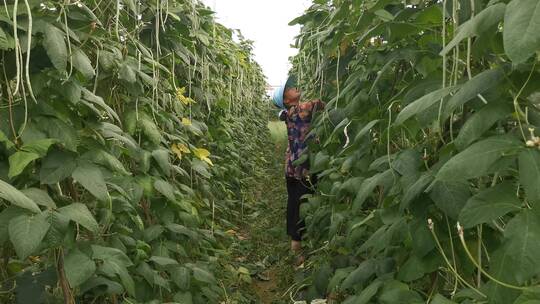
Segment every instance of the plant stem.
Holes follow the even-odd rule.
[[[479,266],[477,273],[477,287],[480,288],[481,284],[481,278],[482,258],[482,224],[481,224],[477,226],[478,240],[477,248],[478,252],[478,256]]]
[[[464,279],[457,271],[457,270],[450,262],[444,251],[440,242],[434,230],[434,224],[430,218],[428,221],[428,226],[431,233],[436,243],[437,248],[441,254],[445,262],[450,269],[454,276],[460,280],[463,284],[483,297],[486,298],[487,296],[483,293],[477,289],[471,284]]]
[[[483,274],[494,282],[502,286],[513,289],[520,290],[526,290],[530,288],[531,287],[523,286],[518,286],[503,282],[495,278],[488,273],[484,270],[483,270],[481,266],[475,259],[469,250],[466,244],[464,237],[464,232],[462,227],[461,227],[458,222],[458,232],[461,243],[467,255],[470,260],[479,270]]]

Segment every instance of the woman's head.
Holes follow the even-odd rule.
[[[287,80],[285,85],[285,89],[283,94],[284,104],[286,108],[289,108],[298,104],[300,100],[301,94],[301,92],[297,86],[297,80],[295,76],[294,75],[290,75]]]
[[[283,96],[283,102],[286,108],[291,108],[289,107],[295,106],[300,102],[301,92],[297,87],[286,87]]]
[[[289,108],[298,104],[301,96],[301,92],[298,88],[296,84],[296,78],[293,74],[287,78],[286,84],[281,86],[274,91],[273,100],[274,104],[279,108]]]

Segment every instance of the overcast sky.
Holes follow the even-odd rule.
[[[240,29],[242,33],[246,38],[254,41],[254,47],[255,59],[262,67],[270,85],[280,85],[286,77],[289,68],[288,57],[296,54],[296,50],[290,47],[299,31],[299,26],[292,27],[287,24],[293,19],[299,16],[308,8],[311,1],[307,0],[201,0],[217,13],[218,22],[230,28]]]

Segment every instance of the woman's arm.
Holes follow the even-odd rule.
[[[326,105],[324,102],[318,99],[316,100],[311,101],[312,107],[312,111],[315,112],[321,112],[319,111],[325,110],[324,109]]]
[[[278,113],[278,117],[280,121],[286,121],[287,115],[287,110],[282,110]]]

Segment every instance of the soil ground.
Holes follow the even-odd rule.
[[[269,127],[274,145],[274,151],[267,156],[269,160],[263,179],[253,191],[253,197],[248,199],[252,202],[247,203],[245,220],[238,224],[239,231],[235,242],[231,247],[235,259],[250,271],[250,279],[245,279],[246,283],[240,288],[243,298],[235,303],[251,303],[278,304],[291,303],[290,294],[294,279],[295,272],[292,267],[292,258],[289,252],[289,241],[285,231],[286,190],[285,186],[283,161],[286,145],[286,131],[284,122],[269,122]]]

